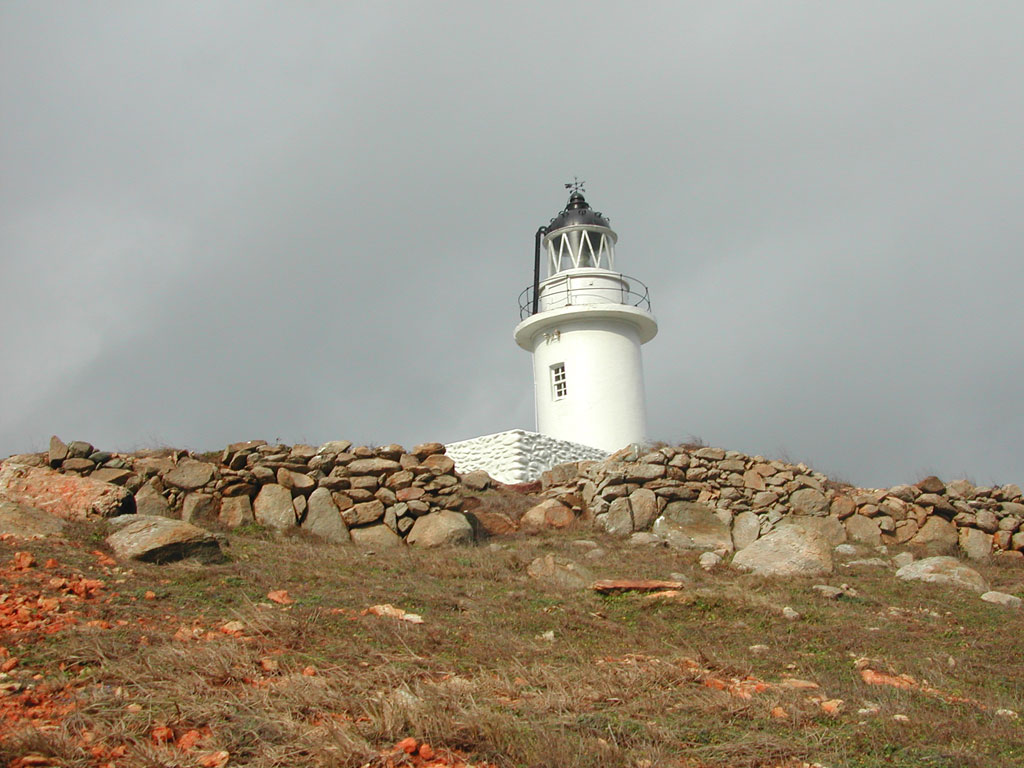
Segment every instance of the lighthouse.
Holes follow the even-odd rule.
[[[607,218],[587,204],[581,184],[574,184],[565,208],[535,234],[534,281],[520,296],[520,321],[514,332],[516,344],[532,354],[537,433],[609,452],[646,440],[646,414],[641,346],[657,334],[657,323],[651,312],[648,288],[639,280],[617,271],[615,248],[618,239]]]

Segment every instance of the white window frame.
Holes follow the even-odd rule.
[[[566,372],[564,363],[557,363],[550,366],[551,376],[551,383],[552,399],[558,401],[566,398],[568,393]]]

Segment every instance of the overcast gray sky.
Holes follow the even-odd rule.
[[[44,448],[51,433],[121,450],[169,444],[203,451],[248,438],[318,443],[335,437],[373,443],[454,440],[534,424],[530,359],[512,340],[519,291],[531,280],[533,232],[566,202],[562,184],[578,175],[619,234],[618,267],[649,284],[661,333],[644,348],[651,438],[677,442],[696,436],[713,445],[798,460],[860,485],[890,485],[932,472],[987,482],[1024,482],[1022,183],[1024,167],[1024,5],[1018,2],[686,3],[262,3],[0,2],[0,455]]]

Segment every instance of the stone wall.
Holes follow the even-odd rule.
[[[961,479],[945,483],[935,477],[886,489],[863,489],[832,481],[808,467],[709,447],[683,446],[623,450],[606,459],[565,462],[539,474],[548,503],[523,518],[522,532],[570,525],[589,520],[609,534],[684,548],[738,551],[786,521],[813,527],[835,543],[847,541],[869,545],[907,545],[936,553],[959,552],[978,559],[995,552],[1024,553],[1024,499],[1018,485],[983,487]],[[252,521],[279,530],[299,527],[330,541],[355,543],[377,549],[409,542],[437,544],[471,540],[474,531],[463,511],[480,504],[468,499],[489,486],[491,479],[465,459],[464,444],[480,441],[492,455],[523,472],[539,472],[540,462],[558,459],[578,447],[531,433],[513,432],[455,444],[426,443],[407,451],[400,446],[355,447],[347,441],[291,446],[254,441],[229,445],[221,454],[196,456],[181,450],[141,451],[129,454],[103,452],[84,442],[64,443],[53,437],[48,453],[11,457],[3,465],[43,466],[121,486],[131,492],[138,512],[194,522],[218,522],[229,529]],[[517,520],[508,520],[508,533],[517,529]]]
[[[544,471],[562,463],[604,459],[608,454],[599,449],[522,430],[512,430],[447,444],[447,455],[453,458],[460,473],[478,470],[486,471],[492,478],[503,483],[512,484],[532,482],[538,479]]]
[[[407,452],[402,446],[354,447],[349,441],[332,441],[319,446],[269,444],[260,440],[231,444],[219,455],[196,456],[181,450],[140,451],[130,454],[111,454],[79,440],[66,445],[54,436],[47,454],[16,457],[19,461],[46,464],[62,472],[86,476],[125,487],[133,493],[138,513],[177,518],[190,522],[217,522],[229,528],[253,522],[280,530],[300,527],[333,542],[354,542],[377,548],[401,544],[404,539],[423,541],[429,528],[431,542],[438,537],[438,521],[443,519],[445,530],[459,530],[455,537],[472,537],[470,524],[460,512],[464,500],[462,480],[442,443],[425,443]],[[489,478],[472,478],[476,490],[487,486]]]
[[[803,464],[792,464],[710,447],[668,446],[642,453],[622,450],[603,462],[583,462],[559,467],[541,477],[549,497],[562,498],[567,506],[578,504],[608,533],[625,536],[644,531],[684,545],[690,530],[693,548],[739,550],[788,518],[819,518],[831,537],[871,545],[909,545],[939,552],[960,550],[969,557],[982,558],[994,551],[1024,551],[1024,500],[1017,484],[982,488],[962,479],[946,483],[932,476],[914,485],[900,485],[887,489],[862,489],[834,482]]]

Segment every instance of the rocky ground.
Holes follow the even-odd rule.
[[[66,454],[13,457],[0,467],[0,762],[13,766],[255,765],[465,766],[1004,766],[1024,763],[1024,667],[1024,564],[1018,549],[1020,490],[927,479],[915,485],[881,490],[848,488],[801,467],[693,445],[558,468],[533,487],[509,488],[455,472],[438,446],[329,449],[239,444],[218,455],[118,455],[71,443]],[[368,503],[365,519],[343,514]],[[90,463],[65,466],[74,452]]]

